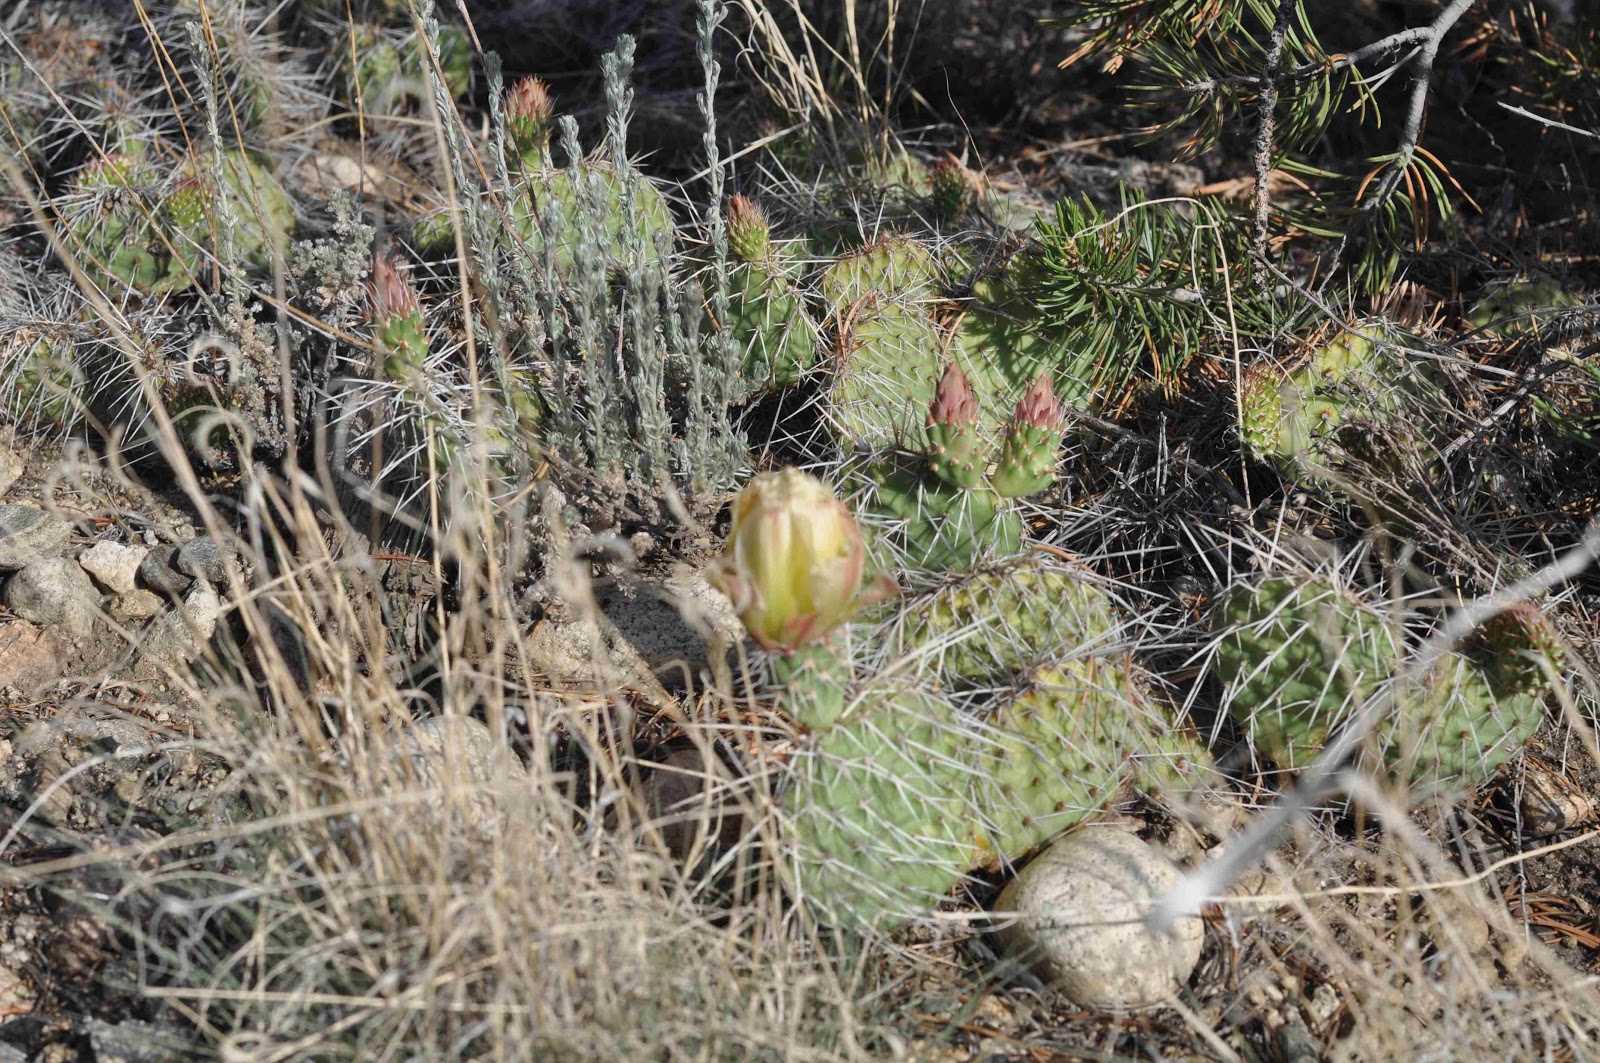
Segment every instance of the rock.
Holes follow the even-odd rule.
[[[129,593],[135,589],[139,566],[149,551],[147,547],[125,545],[102,540],[78,556],[80,566],[110,591],[119,595]]]
[[[54,557],[29,564],[6,581],[3,594],[4,603],[21,618],[42,625],[61,625],[72,638],[87,637],[93,630],[100,597],[89,577],[77,564],[65,558]]]
[[[694,684],[701,671],[709,665],[712,644],[720,643],[724,654],[742,641],[746,635],[729,598],[709,585],[699,573],[686,568],[661,581],[644,582],[629,593],[617,585],[599,589],[595,595],[597,604],[634,651],[668,686],[680,688]]]
[[[678,859],[683,860],[710,847],[726,850],[736,845],[744,832],[743,816],[734,793],[715,770],[709,772],[698,748],[690,746],[670,751],[661,761],[649,766],[638,787],[639,797],[651,825],[658,831],[669,852]]]
[[[174,563],[179,572],[194,578],[203,579],[217,586],[227,586],[228,569],[237,561],[237,551],[231,543],[224,543],[207,536],[192,538],[177,547]]]
[[[20,974],[0,963],[0,1025],[7,1018],[28,1012],[31,1008],[34,997],[32,989]]]
[[[135,678],[152,678],[168,668],[175,668],[195,658],[213,636],[222,608],[221,598],[210,584],[203,580],[195,580],[180,604],[173,607],[155,621],[144,639],[135,673]]]
[[[1197,917],[1184,918],[1170,933],[1157,933],[1143,922],[1153,903],[1180,881],[1178,867],[1153,847],[1119,828],[1091,826],[1061,839],[1029,863],[1002,892],[996,909],[1017,915],[1014,921],[996,931],[1007,950],[1025,961],[1042,980],[1056,984],[1081,1007],[1120,1011],[1156,1005],[1174,995],[1198,963],[1204,936],[1203,922]]]
[[[170,599],[178,599],[185,593],[193,582],[194,578],[179,571],[174,562],[179,548],[167,543],[152,548],[140,564],[138,571],[138,581],[147,588]]]
[[[0,504],[0,572],[17,571],[36,561],[59,556],[64,553],[72,530],[70,523],[63,518],[35,507],[19,504]]]
[[[190,1056],[198,1047],[174,1029],[132,1019],[112,1023],[88,1016],[80,1025],[87,1032],[98,1063],[115,1060],[121,1063],[160,1063]]]
[[[1542,838],[1562,833],[1593,820],[1596,814],[1595,806],[1574,782],[1553,765],[1530,755],[1526,760],[1517,805],[1521,832],[1527,838]]]
[[[153,592],[139,587],[131,591],[121,595],[112,603],[109,612],[113,619],[124,624],[145,620],[159,614],[165,605],[164,599]]]
[[[23,471],[23,462],[13,451],[6,447],[0,447],[0,496],[4,495],[15,483]]]
[[[436,812],[448,806],[442,794],[436,793],[452,784],[489,785],[504,777],[514,781],[526,780],[526,770],[510,748],[496,739],[483,723],[472,717],[454,715],[430,717],[418,721],[406,731],[404,749],[422,791],[429,793],[427,805]],[[474,825],[485,832],[494,831],[497,819],[495,794],[481,790],[471,796],[471,814]]]
[[[66,668],[60,636],[51,631],[21,620],[0,623],[0,689],[9,688],[30,692],[59,678]]]

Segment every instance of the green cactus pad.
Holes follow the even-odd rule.
[[[1303,768],[1325,744],[1331,731],[1394,674],[1399,654],[1386,620],[1348,594],[1323,581],[1278,578],[1236,587],[1220,599],[1213,612],[1212,627],[1219,635],[1217,671],[1225,686],[1224,701],[1260,755],[1288,771]]]
[[[851,446],[891,445],[920,434],[942,370],[939,336],[931,321],[916,307],[888,303],[860,308],[841,334],[826,416],[843,444]]]
[[[739,264],[729,271],[729,326],[738,345],[744,352],[744,371],[747,383],[757,392],[794,385],[817,358],[817,330],[805,310],[799,295],[785,276],[764,265]]]
[[[1101,811],[1118,792],[1130,754],[1146,744],[1140,719],[1150,711],[1124,663],[1104,658],[1083,658],[1037,669],[1029,678],[1024,690],[1001,707],[990,719],[985,764],[983,861],[990,865],[1020,857],[1058,833]]]
[[[1513,337],[1536,332],[1540,321],[1538,311],[1581,305],[1579,299],[1563,289],[1559,281],[1550,276],[1537,276],[1530,279],[1505,284],[1495,289],[1478,303],[1470,313],[1469,320],[1473,327],[1498,335]]]
[[[0,385],[6,397],[0,409],[11,423],[64,426],[74,421],[84,382],[84,375],[77,361],[74,345],[67,337],[25,328],[13,333],[0,342]]]
[[[579,169],[584,187],[580,190],[574,183],[571,170],[553,169],[532,172],[525,177],[512,204],[513,223],[536,260],[542,259],[549,206],[556,206],[561,222],[554,249],[557,268],[564,273],[571,270],[576,262],[585,223],[599,241],[610,267],[620,267],[634,249],[649,263],[659,265],[675,234],[671,211],[660,189],[631,168],[624,174],[603,162],[586,162]],[[452,232],[447,250],[455,248]],[[424,246],[430,252],[438,249]]]
[[[978,569],[907,602],[894,638],[900,654],[913,654],[932,674],[954,683],[987,684],[1003,682],[1036,660],[1072,653],[1097,652],[1108,649],[1119,628],[1113,604],[1104,591],[1088,579],[1086,570],[1036,559],[1024,560]]]
[[[893,460],[876,463],[866,471],[875,486],[868,503],[871,510],[894,523],[878,537],[881,544],[897,555],[897,562],[915,570],[956,571],[968,569],[987,557],[1009,557],[1021,550],[1022,522],[1016,511],[991,490],[961,490],[923,473],[914,463]]]
[[[1479,786],[1533,737],[1543,719],[1542,699],[1530,693],[1514,693],[1497,697],[1488,675],[1468,658],[1451,653],[1429,672],[1420,690],[1399,697],[1373,737],[1383,769],[1413,787],[1432,790]]]
[[[972,788],[977,785],[976,772],[964,760],[963,728],[946,702],[929,692],[884,686],[863,690],[839,720],[813,734],[793,755],[783,803],[794,844],[799,893],[826,923],[880,926],[925,913],[945,896],[974,861]]]
[[[879,242],[840,258],[824,270],[820,278],[820,287],[823,300],[840,319],[848,320],[859,305],[865,301],[881,308],[890,303],[910,304],[931,296],[937,284],[938,266],[932,254],[925,246],[911,239],[898,238]]]

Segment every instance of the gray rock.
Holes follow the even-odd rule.
[[[72,529],[70,523],[63,518],[35,507],[19,504],[0,504],[0,572],[20,570],[35,561],[58,556],[65,552]]]
[[[1151,1006],[1173,997],[1198,963],[1205,932],[1199,917],[1182,918],[1170,933],[1158,932],[1144,922],[1154,903],[1180,881],[1180,870],[1158,850],[1116,826],[1091,826],[1061,839],[1029,863],[1001,893],[996,909],[1015,914],[1015,920],[996,932],[1008,951],[1025,961],[1042,980],[1054,983],[1082,1007],[1121,1012]]]
[[[403,749],[422,791],[427,794],[427,806],[436,812],[446,809],[448,799],[440,792],[453,784],[490,786],[502,778],[514,781],[526,780],[526,770],[508,746],[496,739],[486,726],[475,718],[455,715],[431,717],[416,722],[406,731]],[[470,796],[470,817],[475,827],[486,832],[495,830],[497,816],[495,796],[492,791],[484,790]]]
[[[138,582],[147,588],[168,598],[180,598],[188,589],[193,582],[193,577],[179,571],[175,563],[178,547],[168,544],[162,544],[152,548],[140,564],[138,571]]]
[[[169,668],[176,668],[194,659],[213,636],[221,614],[222,602],[215,589],[204,580],[195,580],[181,602],[156,619],[146,635],[134,673],[136,678],[150,678]]]
[[[179,1031],[172,1028],[130,1019],[112,1023],[90,1017],[82,1020],[82,1027],[87,1033],[96,1058],[101,1063],[117,1060],[121,1063],[160,1063],[189,1056],[197,1051],[197,1046]]]
[[[0,447],[0,497],[5,494],[21,475],[23,468],[23,462],[13,451],[5,447]]]
[[[696,678],[710,663],[713,644],[724,654],[743,640],[745,633],[729,598],[709,585],[699,573],[686,568],[661,581],[644,582],[628,593],[616,585],[596,591],[596,603],[640,658],[669,686],[685,687],[684,677]]]
[[[208,536],[189,539],[178,547],[174,563],[178,571],[191,577],[206,580],[216,585],[226,586],[229,567],[237,561],[237,552],[233,544],[222,542]]]
[[[124,624],[145,620],[159,614],[165,606],[165,601],[158,595],[151,591],[141,588],[136,589],[121,595],[112,603],[109,612],[113,619]]]
[[[30,564],[6,580],[3,595],[4,604],[23,619],[42,625],[61,625],[70,637],[79,638],[88,636],[93,630],[100,597],[88,575],[75,563],[65,558],[55,557]]]
[[[135,589],[139,566],[149,551],[148,547],[119,544],[107,541],[98,542],[78,556],[80,566],[110,591],[117,594],[127,594]]]

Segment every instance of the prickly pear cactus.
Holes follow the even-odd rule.
[[[989,867],[1021,856],[1063,830],[1101,811],[1115,798],[1126,779],[1148,790],[1191,788],[1209,765],[1209,757],[1199,741],[1171,726],[1143,693],[1126,662],[1110,656],[1080,658],[1037,668],[1014,696],[989,718],[983,737],[982,862]]]
[[[83,392],[84,376],[77,359],[73,342],[66,336],[34,328],[24,328],[0,339],[0,388],[5,396],[0,409],[11,424],[66,427],[76,419]]]
[[[870,465],[865,471],[872,485],[867,501],[868,510],[888,523],[878,531],[877,546],[895,556],[896,563],[907,568],[940,571],[958,571],[970,568],[987,558],[1013,556],[1021,549],[1022,527],[1020,514],[989,488],[961,489],[926,474],[917,465],[893,458]]]
[[[1417,790],[1437,790],[1480,785],[1534,736],[1543,718],[1542,700],[1536,694],[1507,690],[1497,693],[1486,671],[1462,654],[1449,654],[1428,673],[1420,689],[1397,697],[1394,707],[1379,726],[1374,737],[1381,768]]]
[[[1212,614],[1212,627],[1219,635],[1217,671],[1225,686],[1224,701],[1260,755],[1285,770],[1300,770],[1323,748],[1332,730],[1396,672],[1398,649],[1384,618],[1347,593],[1324,581],[1278,577],[1234,588],[1219,601]]]
[[[863,691],[842,718],[812,734],[793,756],[783,802],[794,843],[799,892],[824,921],[837,925],[884,925],[925,912],[943,898],[974,861],[972,788],[978,785],[973,767],[964,762],[963,727],[945,701],[925,691],[880,686]]]
[[[896,303],[908,305],[932,296],[938,283],[938,264],[933,255],[924,245],[910,238],[892,238],[862,248],[831,263],[822,273],[819,281],[821,296],[836,316],[847,317],[858,304],[868,299],[876,304]]]
[[[875,303],[865,298],[854,305],[852,314],[841,322],[825,416],[844,445],[860,447],[892,445],[919,430],[932,403],[942,368],[939,333],[920,307],[896,302]]]
[[[1115,641],[1120,626],[1110,597],[1086,577],[1088,571],[1033,558],[973,570],[909,601],[901,613],[893,640],[900,654],[913,655],[934,675],[952,683],[981,685],[1002,682],[1042,658],[1105,651]]]
[[[1504,284],[1489,293],[1470,311],[1469,320],[1472,325],[1493,335],[1512,337],[1538,332],[1540,311],[1582,305],[1577,297],[1564,290],[1558,280],[1545,274]]]
[[[1494,692],[1501,696],[1542,694],[1549,687],[1552,674],[1558,674],[1563,656],[1560,637],[1546,615],[1535,604],[1521,601],[1480,625],[1467,645],[1466,651],[1483,669]]]
[[[791,271],[771,239],[769,223],[759,208],[748,198],[738,194],[730,200],[727,227],[729,247],[734,260],[728,275],[729,326],[739,348],[744,351],[744,372],[747,385],[754,393],[794,385],[815,361],[818,334],[791,275]]]

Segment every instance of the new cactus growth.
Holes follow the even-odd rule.
[[[1279,453],[1284,422],[1283,403],[1283,377],[1276,368],[1267,363],[1255,363],[1242,371],[1237,394],[1240,438],[1254,457],[1264,459]]]
[[[526,77],[517,82],[505,98],[505,116],[508,141],[526,171],[538,171],[550,165],[550,140],[553,128],[553,105],[546,83],[536,77]]]
[[[954,218],[964,209],[969,187],[968,172],[955,157],[947,155],[932,167],[930,175],[933,207],[939,216],[946,219]]]
[[[991,481],[996,492],[1004,497],[1023,497],[1043,491],[1054,482],[1056,460],[1063,427],[1063,417],[1048,374],[1042,372],[1019,400],[1004,435],[999,456]]]
[[[729,201],[727,221],[728,247],[734,258],[741,263],[752,264],[766,261],[772,253],[769,223],[764,213],[752,200],[743,195],[734,195]]]
[[[946,365],[927,416],[925,453],[930,469],[941,479],[956,487],[970,489],[982,486],[988,462],[987,449],[980,435],[978,404],[965,374],[957,362],[952,361]]]
[[[1234,588],[1219,601],[1213,613],[1213,629],[1219,632],[1217,671],[1225,686],[1224,702],[1249,735],[1256,751],[1285,770],[1299,770],[1323,748],[1332,730],[1394,673],[1399,655],[1386,621],[1350,595],[1325,582],[1281,577]]]
[[[1562,659],[1561,639],[1548,618],[1535,604],[1520,601],[1479,626],[1466,647],[1467,653],[1481,665],[1495,694],[1504,697],[1540,694],[1546,690]]]
[[[1080,570],[1032,559],[974,570],[911,601],[904,611],[895,642],[901,654],[913,654],[936,674],[959,684],[989,684],[1002,682],[1039,659],[1057,656],[1066,650],[1076,653],[1104,651],[1120,628],[1111,599]]]

